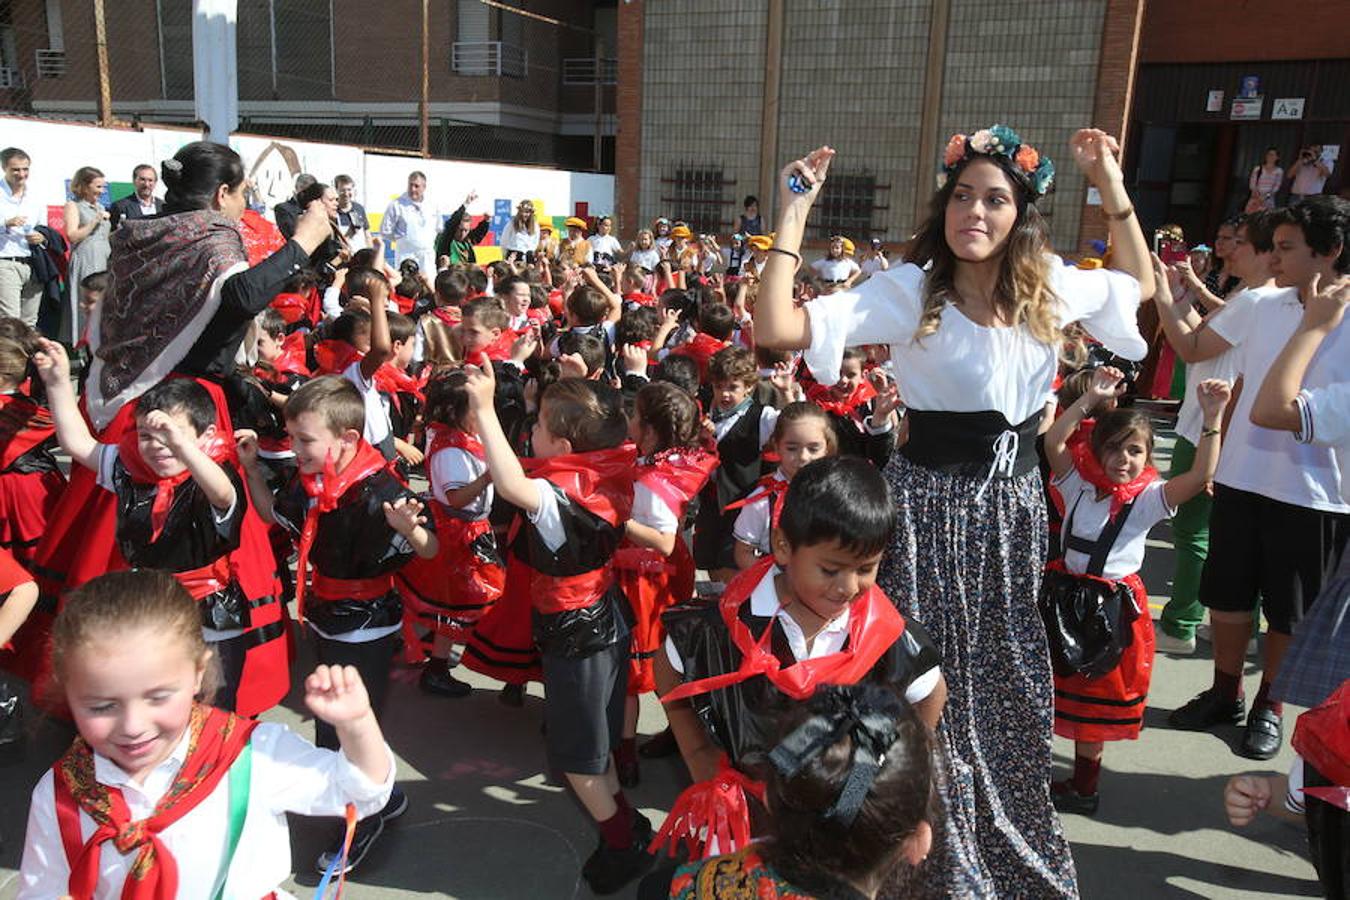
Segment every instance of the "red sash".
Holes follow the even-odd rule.
[[[424,399],[423,391],[428,380],[427,376],[415,377],[389,363],[384,363],[377,370],[373,380],[377,390],[396,398],[398,394],[410,394],[420,400]]]
[[[277,227],[254,210],[246,209],[240,220],[240,230],[249,267],[254,266],[286,245],[286,240]]]
[[[905,620],[881,590],[874,585],[850,603],[849,641],[843,650],[826,656],[796,662],[784,668],[770,648],[773,628],[766,628],[762,637],[757,641],[739,614],[740,609],[774,564],[773,557],[765,557],[735,577],[729,584],[719,603],[720,612],[733,644],[743,656],[738,670],[682,684],[661,698],[664,704],[730,686],[762,674],[779,690],[797,701],[808,699],[821,684],[855,684],[869,672],[881,656],[905,631]]]
[[[441,425],[432,425],[429,429],[426,457],[429,461],[439,452],[446,449],[456,449],[463,450],[481,461],[485,461],[485,451],[478,438],[459,428],[452,428]]]
[[[325,462],[323,476],[300,473],[300,481],[308,496],[314,499],[306,515],[299,543],[295,594],[297,617],[304,623],[304,600],[309,556],[317,530],[319,516],[337,508],[339,500],[348,489],[380,471],[389,469],[390,463],[374,448],[362,439],[353,458],[341,472],[336,471],[331,455]],[[316,592],[318,587],[316,574]]]
[[[1110,516],[1112,520],[1124,505],[1136,498],[1148,485],[1158,478],[1158,472],[1154,467],[1148,466],[1132,481],[1124,484],[1113,482],[1105,473],[1090,446],[1090,441],[1085,439],[1072,446],[1071,451],[1077,472],[1083,480],[1102,493],[1111,495]]]
[[[404,315],[410,315],[415,304],[415,298],[410,298],[394,292],[391,297],[397,304],[399,312]]]
[[[698,366],[701,380],[706,378],[707,367],[712,356],[721,350],[731,345],[729,341],[720,341],[702,332],[697,332],[690,341],[670,352],[692,358]]]
[[[0,469],[6,469],[22,456],[34,449],[55,434],[54,423],[49,411],[23,394],[0,394]]]
[[[296,375],[307,378],[311,375],[306,362],[306,351],[304,335],[300,332],[294,332],[283,339],[280,354],[271,362],[259,364],[254,370],[254,375],[264,382],[283,383],[286,375]]]
[[[280,314],[284,322],[288,325],[293,325],[302,321],[307,321],[314,325],[315,320],[311,317],[312,309],[311,298],[305,294],[290,292],[284,292],[275,295],[269,305]]]
[[[1297,753],[1333,784],[1329,787],[1305,788],[1304,793],[1332,804],[1341,809],[1350,811],[1350,679],[1346,679],[1330,697],[1321,704],[1299,716],[1291,743]]]
[[[351,363],[362,359],[363,353],[347,342],[334,339],[327,339],[316,344],[313,349],[316,362],[318,374],[341,375]]]
[[[117,446],[119,458],[133,482],[142,485],[158,485],[151,509],[151,543],[157,541],[163,529],[172,506],[176,488],[192,476],[186,468],[176,475],[166,478],[159,477],[142,459],[138,443],[138,431],[134,428],[122,435]],[[234,461],[233,440],[232,435],[228,439],[218,431],[203,450],[214,461],[221,464],[230,464]],[[245,497],[239,497],[235,502],[246,501]]]
[[[779,478],[775,475],[764,476],[757,483],[754,489],[745,497],[726,506],[724,510],[738,509],[765,499],[770,504],[771,516],[770,524],[772,528],[778,527],[783,507],[783,500],[788,490],[790,483]]]
[[[848,397],[840,400],[831,387],[818,384],[812,386],[807,393],[808,400],[827,412],[844,418],[853,418],[854,411],[861,405],[875,397],[877,393],[874,386],[869,382],[864,380],[859,383]]]
[[[228,555],[224,555],[205,566],[196,569],[175,573],[174,576],[179,582],[197,601],[225,589],[231,580],[231,572]]]
[[[520,332],[515,331],[508,328],[503,328],[499,337],[482,351],[490,361],[501,362],[510,359],[514,343],[520,336]]]
[[[256,722],[209,707],[196,705],[190,717],[187,756],[174,782],[149,817],[133,822],[121,789],[107,787],[96,780],[92,750],[80,737],[53,767],[57,822],[71,871],[67,891],[76,900],[92,898],[98,882],[101,845],[110,840],[121,854],[138,851],[122,888],[121,900],[171,900],[178,895],[178,873],[176,861],[158,835],[183,817],[211,794],[247,744]],[[81,809],[95,821],[95,830],[87,842],[82,839],[79,818]]]
[[[459,307],[449,306],[437,306],[429,310],[429,314],[433,316],[448,327],[455,327],[462,323],[462,314]]]

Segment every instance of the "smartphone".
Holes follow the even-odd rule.
[[[1178,241],[1163,237],[1158,243],[1158,254],[1164,265],[1172,265],[1189,259],[1189,249],[1185,241]]]

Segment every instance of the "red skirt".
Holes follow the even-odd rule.
[[[634,617],[627,692],[631,697],[654,691],[653,658],[660,651],[664,638],[661,616],[672,604],[689,600],[694,595],[695,567],[685,541],[677,536],[674,552],[667,559],[654,550],[630,546],[621,547],[615,554],[614,562],[619,584],[627,599]]]
[[[0,546],[7,550],[25,567],[31,566],[38,545],[47,528],[47,524],[66,485],[66,478],[58,471],[12,472],[0,474]]]
[[[506,563],[504,588],[501,595],[468,635],[462,661],[471,670],[507,683],[522,685],[530,681],[542,681],[541,661],[532,634],[530,585],[532,570],[512,553]]]
[[[1149,614],[1147,593],[1138,575],[1134,573],[1122,580],[1132,591],[1140,613],[1131,624],[1133,640],[1124,650],[1119,664],[1104,676],[1093,678],[1077,675],[1055,678],[1055,734],[1068,739],[1089,742],[1137,739],[1141,731],[1154,662],[1155,634],[1153,622]]]
[[[406,603],[405,623],[421,626],[416,637],[425,654],[430,652],[433,636],[442,635],[457,643],[464,643],[474,628],[502,594],[505,584],[505,570],[502,565],[491,523],[487,520],[468,520],[447,515],[436,502],[433,507],[439,548],[437,556],[431,559],[415,557],[395,574],[395,584]]]

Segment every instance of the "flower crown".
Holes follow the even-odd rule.
[[[1053,162],[1029,144],[1023,143],[1019,135],[1009,127],[996,124],[969,135],[957,133],[950,138],[944,151],[941,171],[937,177],[938,188],[942,189],[961,163],[977,154],[1002,156],[1008,159],[1024,174],[1027,183],[1037,198],[1044,197],[1053,183],[1055,171]]]

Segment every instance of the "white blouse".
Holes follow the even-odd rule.
[[[821,384],[837,383],[844,348],[868,344],[890,344],[893,369],[905,405],[916,410],[966,412],[997,410],[1013,425],[1024,421],[1044,407],[1058,367],[1057,347],[1039,342],[1026,327],[987,327],[978,325],[950,303],[942,310],[939,330],[917,342],[913,339],[922,312],[924,271],[911,263],[880,271],[854,289],[822,297],[806,304],[812,340],[804,359]],[[1050,283],[1060,303],[1060,326],[1080,321],[1092,336],[1121,357],[1141,360],[1149,350],[1135,323],[1140,291],[1137,280],[1122,271],[1073,269],[1052,258]]]

